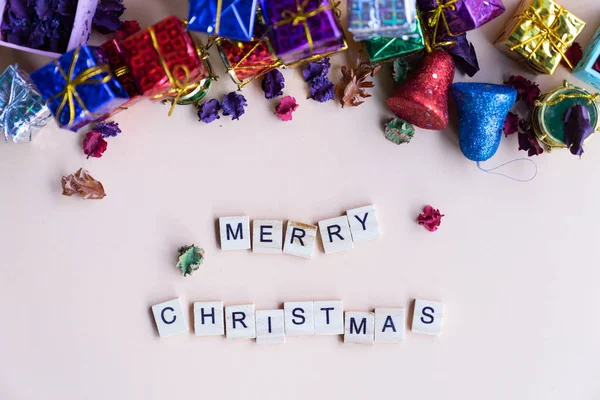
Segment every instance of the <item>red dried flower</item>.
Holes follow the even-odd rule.
[[[291,96],[286,96],[281,99],[280,104],[276,108],[275,114],[283,121],[288,121],[292,120],[292,114],[299,106],[297,103],[295,98]]]
[[[535,133],[530,123],[524,120],[520,121],[518,136],[519,150],[528,152],[528,156],[531,157],[535,155],[539,155],[543,153],[543,149],[540,145],[535,135]]]
[[[431,232],[435,232],[441,224],[441,218],[445,216],[438,210],[429,205],[424,207],[423,212],[418,217],[418,223],[424,227]]]
[[[533,108],[535,104],[535,100],[539,98],[541,94],[538,84],[527,79],[522,76],[518,75],[511,75],[508,81],[504,81],[505,84],[514,88],[517,90],[517,100],[524,101],[529,108]]]
[[[505,121],[503,130],[506,137],[513,134],[518,132],[519,124],[519,117],[518,115],[511,112],[509,112]]]
[[[134,20],[129,20],[127,21],[123,21],[122,26],[120,29],[114,32],[115,39],[122,40],[140,31],[141,29],[140,25],[139,25],[138,21]]]
[[[581,46],[578,42],[574,42],[565,53],[565,56],[569,61],[573,67],[579,63],[583,57],[583,50]],[[565,59],[561,59],[561,64],[567,68],[571,69],[570,68]]]
[[[101,133],[96,131],[89,131],[86,135],[83,141],[82,147],[85,154],[89,157],[100,158],[107,148],[107,143],[104,139]]]

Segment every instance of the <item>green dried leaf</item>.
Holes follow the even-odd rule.
[[[394,143],[399,145],[403,143],[409,143],[414,136],[415,130],[413,126],[409,123],[401,119],[397,118],[392,118],[386,123],[384,128],[384,132],[386,139]]]
[[[393,63],[393,78],[395,82],[399,84],[405,81],[409,71],[410,71],[410,68],[408,64],[405,60],[401,59],[396,59]]]
[[[179,257],[177,265],[177,268],[181,270],[184,276],[190,275],[199,268],[203,264],[205,251],[193,245],[190,246],[184,246],[179,249]]]

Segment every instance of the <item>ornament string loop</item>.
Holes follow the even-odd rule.
[[[96,66],[86,69],[76,76],[74,76],[77,63],[79,59],[80,52],[80,48],[75,48],[72,59],[68,72],[65,72],[58,62],[58,60],[54,61],[57,69],[66,82],[63,90],[49,99],[48,103],[60,97],[62,101],[57,109],[56,115],[60,116],[68,104],[70,116],[68,126],[74,123],[76,116],[75,102],[81,108],[86,116],[97,116],[89,111],[77,91],[77,87],[81,85],[92,85],[108,83],[113,78],[108,65]],[[108,74],[99,79],[91,79],[103,74]]]
[[[524,47],[533,42],[537,42],[533,50],[527,54],[526,59],[529,60],[534,57],[539,49],[543,46],[545,42],[548,42],[554,50],[560,54],[562,58],[572,70],[574,67],[565,54],[569,46],[561,37],[556,34],[557,24],[560,25],[561,21],[560,17],[564,14],[567,15],[568,11],[564,8],[558,5],[555,14],[554,13],[555,18],[550,26],[548,26],[538,12],[538,11],[530,7],[521,16],[521,18],[529,21],[541,31],[528,39],[509,48],[512,51]]]
[[[492,168],[488,169],[481,166],[481,162],[477,162],[477,168],[482,171],[489,174],[501,176],[517,182],[526,183],[531,181],[535,179],[538,173],[538,167],[536,163],[532,160],[527,158],[518,158],[520,159],[515,159],[504,163]],[[535,170],[533,174],[530,178],[526,179],[521,179],[510,176],[501,172],[495,172],[499,169],[506,166],[520,161],[529,162],[534,166]]]

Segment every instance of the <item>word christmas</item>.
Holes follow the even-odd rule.
[[[379,238],[380,234],[378,222],[374,205],[348,210],[344,216],[329,219],[318,222],[318,226],[294,221],[288,221],[284,241],[283,237],[283,220],[254,220],[252,234],[252,251],[259,253],[284,253],[306,258],[312,257],[318,230],[320,231],[325,253],[334,253],[352,249],[355,243]],[[248,216],[219,217],[220,238],[222,250],[246,250],[251,248],[250,231],[250,221]]]
[[[342,300],[328,301],[284,302],[284,309],[266,310],[255,310],[254,304],[228,306],[224,308],[222,301],[193,303],[194,313],[194,327],[196,336],[215,336],[224,335],[228,338],[235,339],[239,338],[256,339],[257,344],[272,344],[285,343],[286,336],[312,335],[344,335],[344,343],[367,345],[378,343],[401,343],[405,340],[406,314],[405,308],[376,308],[374,313],[366,312],[344,312]],[[188,324],[179,298],[156,305],[151,307],[160,337],[165,337],[189,331]],[[444,316],[442,303],[416,299],[412,322],[412,332],[422,334],[437,336],[441,335]]]

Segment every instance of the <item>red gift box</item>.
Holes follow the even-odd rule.
[[[139,88],[141,95],[158,99],[169,97],[179,97],[195,89],[195,85],[210,74],[200,55],[200,51],[189,34],[185,30],[183,23],[177,17],[171,16],[146,29],[139,32],[121,41],[120,45],[132,75]]]
[[[283,64],[274,56],[267,42],[266,38],[247,42],[234,40],[223,38],[219,38],[217,42],[220,54],[223,61],[233,79],[240,88],[244,86],[253,79],[259,77]]]

